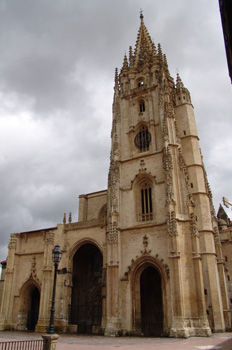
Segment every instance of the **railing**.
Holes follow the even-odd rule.
[[[43,350],[44,344],[44,340],[27,340],[25,341],[14,341],[0,342],[0,350]]]
[[[138,214],[137,217],[137,221],[141,222],[152,221],[153,219],[153,214],[151,213],[147,213],[145,214]]]

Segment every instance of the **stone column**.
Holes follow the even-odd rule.
[[[115,336],[119,335],[120,328],[118,311],[119,307],[118,299],[119,287],[119,279],[118,272],[119,268],[118,253],[118,233],[117,222],[114,220],[110,226],[110,230],[108,234],[107,249],[107,259],[106,282],[106,293],[107,297],[106,302],[106,323],[105,336]]]
[[[179,245],[179,234],[178,234],[176,218],[174,210],[167,214],[167,229],[169,240],[169,248],[170,270],[171,286],[173,299],[171,299],[173,316],[172,317],[172,326],[170,332],[170,337],[188,337],[189,335],[188,331],[184,326],[184,318],[183,289],[182,284],[181,261]]]
[[[203,279],[202,266],[200,252],[199,233],[197,229],[196,219],[193,211],[190,215],[190,228],[192,248],[194,271],[196,286],[196,293],[198,310],[199,324],[197,336],[211,336],[211,331],[209,326],[207,317],[206,312],[206,307],[204,291],[204,283]]]

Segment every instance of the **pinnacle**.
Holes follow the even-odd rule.
[[[116,67],[115,72],[115,84],[117,87],[118,83],[118,70]]]
[[[184,85],[179,75],[179,73],[177,73],[176,86],[177,90],[181,90],[184,86]]]
[[[124,56],[123,69],[127,69],[128,67],[128,62],[126,54]]]

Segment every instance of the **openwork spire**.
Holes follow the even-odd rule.
[[[143,19],[143,14],[141,11],[140,16],[141,21],[136,44],[134,58],[135,56],[135,64],[138,65],[142,65],[146,63],[150,60],[154,53],[154,45],[145,25]]]

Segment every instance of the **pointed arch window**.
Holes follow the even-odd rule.
[[[144,182],[141,187],[140,191],[141,199],[141,220],[144,221],[149,221],[153,219],[152,200],[152,190],[151,186],[148,182]]]
[[[149,147],[151,140],[151,135],[148,130],[148,128],[144,125],[142,125],[139,130],[138,134],[136,136],[134,141],[135,145],[139,150],[140,152],[144,152],[149,151]]]

